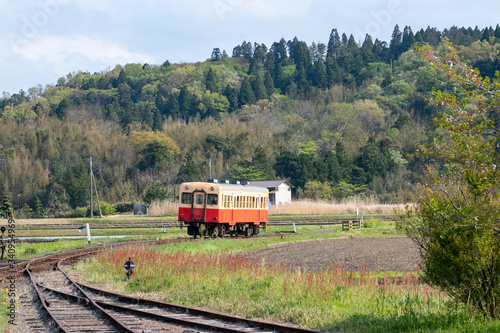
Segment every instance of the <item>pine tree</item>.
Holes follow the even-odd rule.
[[[239,94],[238,102],[240,107],[244,105],[250,105],[254,104],[256,99],[250,83],[248,79],[249,78],[245,78],[242,83]]]
[[[270,52],[268,52],[266,56],[265,64],[265,68],[267,72],[274,73],[275,67],[275,57],[274,53]]]
[[[207,74],[206,79],[205,85],[207,90],[208,90],[211,92],[218,92],[216,83],[216,79],[215,72],[210,68]]]
[[[330,87],[341,82],[341,76],[340,69],[335,59],[331,58],[332,57],[327,57],[326,66],[327,82],[327,86]]]
[[[254,152],[252,159],[251,165],[257,170],[261,173],[262,180],[270,180],[274,179],[274,171],[271,163],[267,155],[262,147],[257,147]]]
[[[170,115],[172,116],[176,116],[178,115],[180,110],[179,103],[177,99],[174,95],[170,95],[167,103],[166,110],[167,110],[165,114],[166,116]]]
[[[372,39],[370,35],[366,34],[365,39],[361,47],[361,52],[363,59],[365,63],[370,63],[375,61],[375,58],[373,54],[373,43]]]
[[[238,94],[236,89],[231,87],[228,83],[225,89],[223,93],[223,94],[227,99],[229,103],[229,112],[234,112],[238,107]]]
[[[313,77],[312,79],[314,86],[318,87],[318,88],[322,89],[326,88],[328,84],[327,73],[325,66],[323,63],[322,59],[318,59],[318,60],[314,65],[313,73]]]
[[[268,98],[273,94],[275,89],[274,84],[274,82],[271,75],[269,71],[266,71],[264,82],[264,86],[265,85]]]
[[[266,99],[267,97],[266,87],[264,83],[264,80],[261,73],[258,73],[254,81],[253,79],[252,86],[255,98],[258,102],[258,100]]]
[[[3,202],[3,204],[0,208],[1,212],[1,216],[7,219],[15,217],[13,216],[13,212],[14,214],[11,198],[9,195],[4,195]]]
[[[37,195],[35,198],[35,218],[39,218],[39,219],[44,217],[44,210],[43,205],[39,197]]]
[[[184,85],[181,89],[178,97],[179,111],[180,115],[184,117],[185,119],[189,115],[191,108],[191,94],[188,90],[188,88]]]
[[[332,29],[327,47],[327,58],[329,57],[333,59],[335,59],[339,57],[340,56],[340,52],[341,42],[337,29]]]
[[[403,53],[409,50],[416,42],[415,36],[414,35],[411,29],[411,27],[407,26],[405,26],[403,33],[401,48],[401,53]]]
[[[155,108],[153,122],[153,131],[158,131],[162,132],[163,130],[163,123],[162,118],[160,112],[157,108]]]
[[[182,165],[176,178],[177,183],[181,183],[191,181],[200,181],[201,179],[199,166],[195,163],[193,159],[193,155],[190,153],[186,154],[186,155],[184,164]]]
[[[391,60],[397,60],[399,56],[401,53],[402,33],[401,33],[398,25],[396,25],[393,31],[389,48],[390,56]]]

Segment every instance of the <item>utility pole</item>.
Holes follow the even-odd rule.
[[[90,214],[92,219],[93,217],[93,199],[92,195],[93,187],[93,179],[92,162],[92,157],[90,157]]]
[[[211,163],[211,159],[209,159],[209,179],[212,179],[212,173],[211,170],[212,172]]]

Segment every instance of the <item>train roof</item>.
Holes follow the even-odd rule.
[[[241,191],[264,192],[269,192],[267,188],[265,187],[250,185],[233,184],[221,183],[196,182],[187,182],[189,183],[185,183],[181,184],[181,188],[186,185],[193,186],[211,186],[215,187],[219,186],[222,189],[226,190]]]

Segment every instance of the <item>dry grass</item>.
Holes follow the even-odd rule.
[[[179,208],[178,202],[164,201],[153,201],[150,206],[148,210],[148,215],[151,216],[157,217],[158,216],[176,216],[178,212],[178,206]]]
[[[355,214],[357,207],[360,213],[369,213],[392,214],[394,213],[395,209],[402,209],[405,205],[385,204],[381,204],[373,200],[362,200],[350,199],[339,202],[312,201],[308,200],[304,200],[294,201],[288,204],[282,204],[278,206],[271,207],[269,213],[271,215],[302,214],[340,214],[344,213]]]

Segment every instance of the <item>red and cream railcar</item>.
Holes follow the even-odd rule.
[[[268,209],[269,193],[267,188],[247,185],[224,183],[215,181],[211,183],[194,182],[180,184],[178,222],[188,225],[188,234],[194,236],[222,237],[227,234],[233,236],[240,235],[251,236],[259,233],[260,226],[265,227],[268,220]]]

